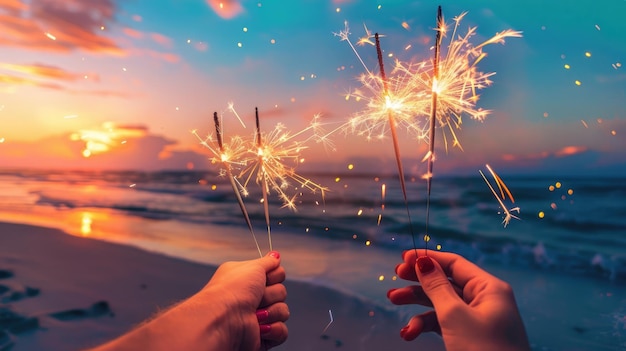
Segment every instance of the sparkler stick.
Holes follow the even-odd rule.
[[[234,176],[233,176],[231,167],[229,163],[225,162],[227,157],[224,148],[220,124],[217,112],[214,112],[214,122],[215,126],[218,145],[221,155],[221,159],[225,169],[228,178],[234,192],[243,215],[249,230],[253,237],[256,246],[261,258],[263,256],[255,234],[250,219]]]
[[[400,154],[400,151],[394,116],[392,109],[387,109],[388,114],[389,124],[394,150],[403,197],[409,223],[409,228],[413,240],[414,248],[416,248],[412,222],[408,202],[404,172]],[[389,99],[389,92],[387,78],[385,74],[382,52],[378,33],[375,34],[375,39],[377,54],[383,86],[383,93],[386,99]]]
[[[435,157],[434,151],[435,143],[435,130],[437,119],[438,79],[439,79],[439,60],[441,41],[441,33],[444,29],[444,25],[441,6],[438,7],[437,22],[437,28],[433,66],[432,95],[430,120],[429,139],[429,147],[427,171],[427,202],[426,209],[425,232],[426,252],[427,254],[428,243],[430,238],[428,232],[430,212],[430,206],[433,172],[433,168]]]
[[[259,171],[261,174],[261,183],[263,200],[263,204],[265,217],[267,228],[270,251],[272,250],[271,229],[269,214],[268,193],[269,190],[267,180],[267,175],[264,163],[264,153],[262,141],[261,136],[258,109],[259,108],[255,107],[256,131],[256,136],[258,152]]]

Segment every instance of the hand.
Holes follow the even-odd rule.
[[[421,282],[421,284],[390,290],[387,295],[391,302],[398,305],[413,304],[434,307],[433,310],[414,316],[400,332],[402,338],[408,341],[415,339],[423,332],[438,332],[442,337],[447,351],[470,350],[492,351],[512,350],[529,351],[530,347],[511,287],[505,282],[489,274],[457,254],[426,250],[406,250],[403,254],[403,262],[396,267],[396,272],[401,279]]]
[[[286,289],[282,283],[285,278],[285,270],[280,264],[280,255],[273,251],[264,257],[253,260],[238,262],[227,262],[221,265],[210,280],[198,293],[167,310],[148,322],[120,337],[91,351],[120,350],[200,350],[223,351],[265,351],[286,341],[288,331],[284,322],[289,318],[289,309],[285,303]]]
[[[282,283],[285,278],[285,270],[280,264],[280,255],[276,252],[270,252],[267,256],[253,261],[233,262],[226,262],[220,266],[203,290],[199,293],[201,300],[214,298],[215,294],[228,309],[227,321],[229,326],[221,325],[230,340],[242,343],[232,348],[216,348],[216,350],[266,350],[281,344],[287,339],[288,331],[284,322],[289,318],[289,309],[285,302],[286,296],[286,289]]]

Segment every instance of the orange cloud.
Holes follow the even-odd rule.
[[[102,126],[104,127],[80,132],[76,135],[58,135],[30,142],[6,140],[0,144],[0,164],[8,168],[41,169],[141,170],[182,169],[186,169],[191,165],[206,169],[209,165],[206,155],[192,151],[180,151],[172,150],[171,146],[176,145],[176,141],[150,133],[144,126]],[[91,146],[91,153],[84,153]],[[92,152],[97,150],[102,152]]]
[[[170,38],[164,35],[157,33],[151,33],[151,37],[153,41],[167,48],[171,48],[172,46],[172,42]]]
[[[207,4],[211,7],[216,14],[225,19],[230,19],[235,17],[244,11],[239,0],[206,0]]]
[[[129,37],[133,38],[134,39],[139,39],[143,38],[144,35],[143,32],[127,27],[126,26],[123,30],[123,33]]]
[[[581,146],[567,146],[555,152],[555,157],[560,157],[569,156],[581,153],[587,151],[587,147]]]
[[[6,75],[0,74],[0,84],[5,84],[13,89],[16,86],[20,85],[37,86],[50,89],[57,90],[62,90],[65,88],[59,84],[42,82],[35,79],[22,77],[11,75]]]
[[[101,28],[114,20],[115,6],[113,0],[96,0],[87,2],[76,0],[61,1],[51,0],[41,0],[30,2],[20,2],[13,0],[0,0],[0,45],[39,51],[64,52],[79,50],[117,55],[124,55],[124,51],[111,39],[104,36]]]
[[[59,67],[43,64],[20,65],[16,64],[1,63],[0,68],[6,69],[11,71],[39,77],[54,79],[56,80],[73,81],[83,78],[86,74],[69,72]]]

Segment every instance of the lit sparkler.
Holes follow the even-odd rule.
[[[516,203],[510,191],[504,182],[488,164],[486,164],[486,167],[491,174],[499,190],[500,194],[497,193],[491,183],[487,179],[483,172],[480,169],[479,172],[485,181],[504,212],[505,216],[503,220],[504,227],[506,227],[509,223],[512,218],[519,220],[521,219],[511,213],[514,212],[520,213],[520,207],[515,207],[508,210],[503,201],[508,197],[511,201],[511,203]]]
[[[457,34],[458,28],[466,12],[454,18],[454,27],[444,56],[439,52],[442,41],[447,32],[447,27],[439,9],[437,24],[437,39],[435,47],[435,53],[436,59],[432,61],[432,67],[424,67],[420,70],[414,72],[411,84],[418,95],[429,90],[436,105],[429,116],[436,115],[436,125],[443,129],[447,129],[452,139],[452,145],[462,148],[454,130],[459,128],[462,123],[462,116],[466,115],[473,119],[483,121],[491,111],[477,107],[476,104],[479,99],[478,90],[488,87],[493,83],[490,79],[496,72],[485,73],[478,71],[477,64],[488,55],[482,49],[489,44],[499,43],[503,44],[506,37],[521,37],[521,31],[507,30],[498,33],[489,39],[477,45],[472,44],[470,40],[476,33],[476,27],[469,28],[465,35]],[[447,150],[448,140],[444,132],[444,143]],[[434,130],[430,128],[429,138],[433,138]],[[430,153],[434,152],[431,148]]]
[[[312,140],[319,142],[328,142],[328,134],[320,134],[321,126],[316,115],[312,124],[297,133],[291,134],[284,125],[279,123],[270,133],[261,133],[258,112],[256,108],[256,130],[254,147],[247,152],[253,155],[249,160],[249,164],[240,172],[240,178],[245,179],[242,186],[246,188],[253,177],[262,190],[264,211],[270,244],[270,250],[272,250],[268,197],[271,190],[275,191],[283,202],[282,208],[288,208],[295,211],[297,195],[289,195],[286,191],[294,182],[296,186],[309,190],[314,193],[320,190],[322,199],[328,189],[297,173],[294,167],[303,162],[299,154],[307,148],[306,143]],[[300,141],[296,139],[307,132],[312,132],[312,135]],[[289,160],[294,166],[288,165]]]
[[[248,150],[243,139],[236,136],[230,139],[230,143],[225,145],[223,141],[223,136],[217,112],[214,112],[214,121],[216,132],[215,140],[211,134],[206,138],[201,138],[194,129],[193,133],[200,141],[201,145],[210,150],[213,155],[210,162],[221,164],[220,175],[227,177],[234,192],[243,215],[249,230],[253,237],[256,246],[260,256],[263,256],[251,223],[247,210],[243,201],[242,196],[248,194],[246,188],[239,183],[233,174],[233,166],[238,167],[243,167],[246,163],[245,156]]]
[[[350,31],[346,22],[344,30],[334,34],[348,43],[367,72],[359,77],[364,90],[355,90],[346,97],[367,101],[367,108],[353,116],[347,123],[347,128],[359,135],[364,135],[369,139],[383,139],[389,131],[392,135],[395,153],[406,203],[406,191],[404,187],[404,178],[397,145],[396,125],[401,125],[411,134],[429,143],[429,150],[423,159],[428,162],[428,170],[424,177],[428,182],[428,202],[430,202],[434,161],[435,131],[437,127],[442,128],[444,145],[447,151],[450,137],[453,147],[462,148],[455,131],[462,125],[462,116],[466,115],[473,119],[482,121],[491,112],[475,106],[479,98],[477,91],[486,87],[493,83],[490,79],[495,73],[485,73],[478,71],[477,65],[486,55],[482,49],[489,44],[502,43],[508,37],[521,37],[521,31],[506,30],[477,45],[472,44],[470,40],[476,33],[476,27],[469,28],[465,35],[457,34],[459,25],[466,12],[452,19],[455,23],[449,42],[445,48],[445,56],[441,52],[442,39],[446,36],[447,28],[439,6],[437,20],[437,33],[435,45],[435,56],[433,60],[416,63],[405,63],[397,60],[391,77],[386,79],[378,39],[376,44],[381,72],[380,76],[373,74],[365,65],[349,38]],[[359,40],[359,43],[371,43],[371,33],[366,29],[366,38]],[[429,205],[427,205],[427,212],[425,241],[428,242],[428,219]]]

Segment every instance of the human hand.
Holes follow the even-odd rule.
[[[434,307],[434,309],[414,316],[400,332],[402,338],[408,341],[415,339],[423,332],[438,332],[442,337],[447,351],[470,350],[492,351],[513,350],[528,351],[530,348],[525,329],[516,304],[513,292],[509,284],[489,274],[459,255],[436,251],[427,251],[421,249],[404,251],[403,262],[396,267],[396,272],[401,279],[421,282],[421,285],[412,285],[397,289],[391,289],[387,294],[390,301],[396,305],[413,304]]]
[[[206,286],[199,294],[212,296],[216,295],[227,308],[229,315],[225,316],[229,325],[220,326],[232,341],[241,342],[228,350],[266,350],[283,343],[287,338],[288,330],[284,322],[289,318],[289,309],[285,302],[286,296],[286,289],[282,283],[285,279],[285,270],[280,264],[280,256],[278,252],[273,251],[264,257],[255,260],[238,262],[226,262],[220,266]]]
[[[95,351],[150,350],[154,351],[177,350],[244,351],[265,351],[286,341],[288,331],[284,322],[289,318],[289,309],[285,303],[286,289],[282,283],[285,278],[285,270],[280,264],[280,254],[273,251],[264,257],[253,260],[238,262],[227,262],[218,267],[212,278],[198,293],[172,307],[124,335],[91,350]]]

